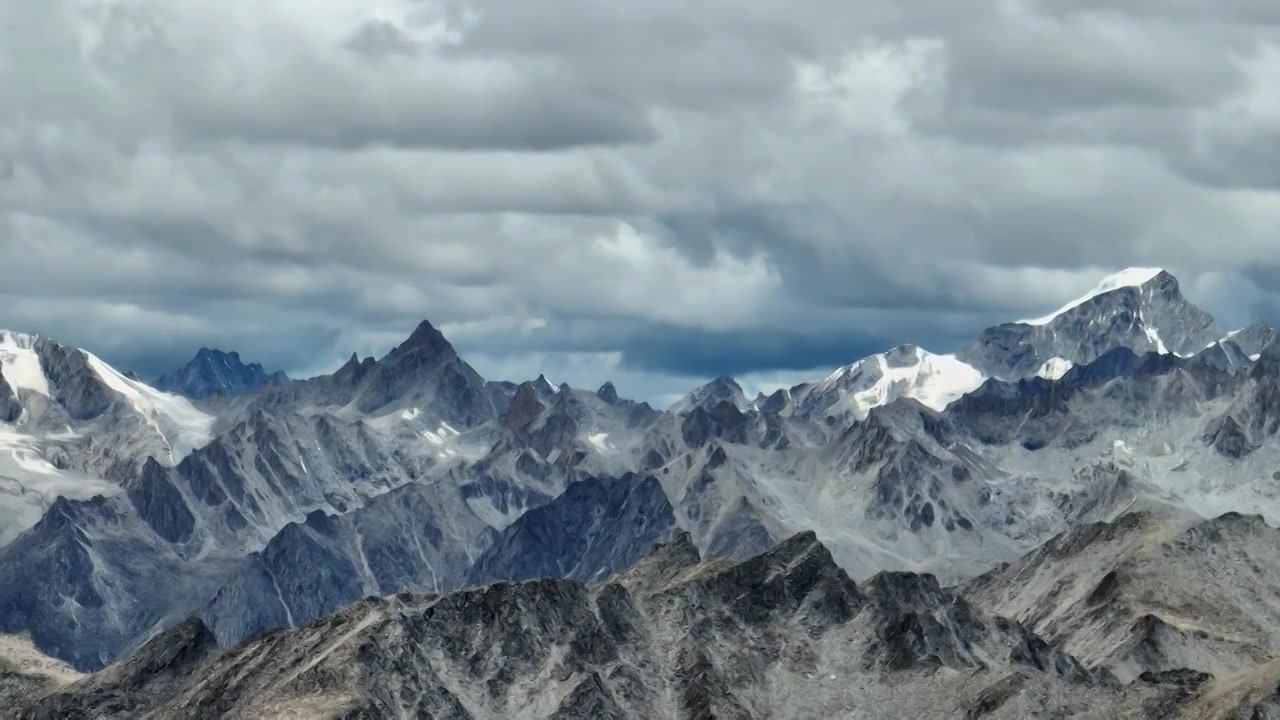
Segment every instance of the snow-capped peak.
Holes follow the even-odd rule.
[[[837,370],[798,398],[799,405],[817,405],[804,410],[830,415],[833,411],[848,410],[861,419],[874,408],[888,404],[900,398],[911,398],[926,406],[939,411],[960,397],[977,389],[987,378],[974,367],[958,359],[954,354],[938,355],[915,346],[906,345],[867,358]]]
[[[1141,287],[1166,271],[1162,268],[1154,268],[1132,267],[1106,277],[1096,286],[1085,294],[1066,304],[1054,312],[1038,318],[1018,321],[1022,325],[1046,325],[1061,315],[1079,306],[1100,295],[1127,287]]]

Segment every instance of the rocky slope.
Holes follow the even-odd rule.
[[[403,595],[365,599],[300,628],[270,632],[226,650],[199,620],[188,621],[154,639],[129,658],[71,685],[34,688],[15,705],[14,717],[189,718],[334,717],[576,718],[939,717],[971,718],[1076,717],[1267,717],[1275,711],[1280,673],[1265,651],[1241,669],[1211,665],[1223,638],[1165,626],[1156,651],[1147,647],[1154,623],[1145,619],[1117,631],[1122,653],[1093,653],[1095,629],[1111,620],[1071,610],[1077,603],[1107,608],[1098,595],[1156,593],[1161,587],[1139,572],[1095,587],[1080,578],[1086,595],[1038,601],[1040,586],[1008,582],[1040,572],[1066,573],[1088,553],[1109,555],[1132,567],[1133,553],[1153,557],[1162,542],[1170,548],[1215,547],[1229,555],[1215,570],[1195,562],[1156,574],[1188,581],[1248,568],[1247,552],[1236,544],[1262,530],[1237,517],[1173,529],[1138,516],[1060,538],[1023,561],[961,589],[944,589],[929,575],[882,573],[862,584],[852,581],[811,533],[800,534],[749,560],[701,559],[687,533],[658,548],[608,583],[547,579],[489,585],[442,595]],[[1169,598],[1165,613],[1194,610],[1194,592]],[[1027,615],[1026,606],[1039,608],[1025,620],[1000,614],[1000,607]],[[1140,675],[1112,671],[1120,656]],[[1167,636],[1186,633],[1180,646]],[[1063,637],[1045,636],[1036,625]]]
[[[1147,512],[1126,515],[1114,523],[1093,523],[1074,528],[1028,556],[969,582],[963,590],[981,604],[1026,624],[1092,667],[1104,667],[1123,681],[1133,681],[1145,673],[1165,673],[1188,668],[1218,676],[1230,676],[1267,664],[1280,656],[1280,604],[1271,599],[1280,581],[1280,559],[1273,553],[1280,534],[1258,517],[1231,513],[1208,521],[1160,517]]]

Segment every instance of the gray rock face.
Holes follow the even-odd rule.
[[[989,328],[958,354],[959,358],[979,369],[988,376],[1010,381],[1033,375],[1050,359],[1061,358],[1078,365],[1092,363],[1108,351],[1122,347],[1140,354],[1151,352],[1169,352],[1182,355],[1195,355],[1227,334],[1208,314],[1186,301],[1175,278],[1167,272],[1162,272],[1139,287],[1122,287],[1096,296],[1041,325],[1010,323]]]
[[[752,418],[743,412],[732,402],[721,400],[708,407],[696,406],[682,417],[682,434],[685,444],[691,448],[698,448],[703,446],[712,438],[722,439],[729,443],[742,444],[747,442],[750,431],[754,424]]]
[[[248,556],[200,614],[222,644],[233,644],[263,629],[298,626],[365,596],[410,592],[438,593],[481,582],[539,577],[591,578],[612,575],[676,532],[670,506],[656,479],[626,478],[590,478],[573,483],[565,493],[529,511],[498,535],[471,511],[475,489],[443,481],[428,485],[412,483],[370,500],[365,506],[340,516],[314,511],[302,522],[288,525],[261,550]]]
[[[78,349],[68,348],[44,337],[35,343],[35,349],[54,394],[53,400],[64,410],[69,418],[76,421],[83,421],[95,418],[106,412],[117,398],[89,366],[86,356]]]
[[[1226,458],[1239,459],[1252,454],[1274,439],[1280,430],[1280,345],[1273,343],[1262,350],[1258,360],[1248,372],[1247,379],[1236,393],[1230,408],[1210,423],[1205,432],[1205,440]]]
[[[203,624],[193,620],[155,638],[130,658],[73,685],[29,693],[12,706],[19,718],[91,717],[252,718],[284,714],[321,718],[394,717],[608,717],[612,718],[901,717],[1264,717],[1274,705],[1274,662],[1242,673],[1220,675],[1190,666],[1117,675],[1111,663],[1092,664],[1032,627],[1063,630],[1050,606],[1028,605],[1049,611],[1048,619],[1023,621],[992,611],[992,605],[1014,609],[1043,592],[1039,571],[1010,567],[962,589],[942,588],[931,575],[883,573],[859,588],[812,534],[801,534],[748,561],[701,560],[688,535],[679,535],[606,584],[548,579],[494,585],[442,595],[368,598],[299,628],[262,634],[233,649],[220,650]],[[1044,571],[1068,572],[1084,554],[1122,546],[1147,523],[1139,518],[1063,540],[1025,559]],[[1230,518],[1183,534],[1189,543],[1229,553],[1222,572],[1248,564],[1234,553],[1256,533]],[[1085,614],[1094,631],[1079,638],[1105,647],[1109,633],[1125,636],[1127,625],[1108,626]],[[1054,591],[1045,601],[1088,604],[1092,599]],[[1103,582],[1106,593],[1129,585]],[[1192,640],[1211,647],[1212,637]]]
[[[616,388],[612,382],[606,382],[598,389],[597,394],[600,399],[611,405],[617,404],[620,399]]]
[[[1228,342],[1234,343],[1244,356],[1252,356],[1260,353],[1266,348],[1274,343],[1276,338],[1276,331],[1270,324],[1260,322],[1252,324],[1229,336]]]
[[[1073,367],[1059,382],[1035,378],[1008,383],[992,380],[946,409],[944,425],[985,445],[1006,445],[1016,443],[1032,452],[1052,445],[1078,447],[1094,441],[1109,422],[1133,427],[1143,423],[1164,421],[1173,412],[1194,412],[1197,406],[1235,389],[1241,381],[1230,368],[1204,362],[1200,357],[1187,359],[1149,353],[1139,356],[1122,347],[1108,352],[1090,364]],[[1091,420],[1094,407],[1082,411],[1084,405],[1101,407],[1106,424]],[[1126,394],[1131,402],[1123,403]]]
[[[580,433],[580,427],[575,417],[574,400],[569,392],[549,398],[549,405],[545,407],[539,399],[532,383],[521,385],[503,419],[519,443],[533,450],[544,458],[550,458],[555,451],[565,449]]]
[[[204,399],[216,394],[223,395],[238,395],[257,390],[267,383],[284,381],[288,379],[283,372],[269,373],[258,363],[245,364],[236,351],[227,352],[205,347],[199,350],[193,359],[181,368],[161,377],[153,386],[158,389],[179,394],[192,399]]]
[[[619,478],[592,478],[573,483],[559,498],[526,513],[504,531],[486,551],[479,556],[467,576],[468,583],[477,585],[502,580],[521,580],[544,577],[596,580],[608,577],[630,565],[657,545],[671,539],[678,532],[671,506],[656,478],[629,475]]]
[[[246,558],[229,581],[223,585],[200,615],[222,644],[234,644],[263,629],[297,626],[367,596],[407,592],[441,592],[459,587],[476,554],[493,543],[493,531],[470,511],[460,490],[451,484],[424,485],[412,483],[373,499],[364,507],[344,515],[330,516],[317,509],[302,522],[288,525],[262,549]]]
[[[23,408],[19,402],[16,393],[4,377],[2,371],[0,371],[0,422],[9,423],[14,423],[22,416]]]
[[[559,389],[543,374],[541,374],[529,384],[542,404],[547,405],[554,404],[559,394]]]
[[[128,485],[126,493],[140,517],[156,534],[169,543],[181,543],[189,540],[194,530],[195,519],[182,495],[171,481],[168,470],[159,465],[154,459],[149,459],[144,466],[139,477]]]
[[[6,580],[0,584],[0,632],[27,632],[38,649],[82,669],[99,668],[129,648],[171,612],[191,614],[191,593],[210,580],[202,573],[226,573],[226,564],[211,560],[198,571],[171,552],[161,552],[167,546],[118,498],[77,502],[59,499],[34,528],[0,552],[0,573]]]
[[[525,434],[546,408],[531,383],[524,383],[518,386],[505,412],[501,418],[502,425],[519,436]]]
[[[719,520],[711,531],[706,534],[705,544],[710,555],[734,558],[746,558],[762,552],[774,545],[778,541],[773,524],[768,522],[767,516],[750,501],[743,497],[738,500]]]
[[[727,403],[741,410],[747,409],[750,405],[743,390],[733,378],[726,376],[720,376],[709,383],[693,391],[670,409],[673,414],[681,415],[697,408],[709,409],[721,403]]]

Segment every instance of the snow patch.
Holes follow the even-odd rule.
[[[421,415],[421,409],[416,407],[415,408],[404,410],[400,415],[401,418],[408,421],[412,421]]]
[[[172,463],[176,463],[196,448],[201,447],[212,440],[212,429],[215,421],[214,417],[199,410],[188,400],[179,396],[159,391],[143,383],[131,380],[91,353],[82,350],[90,367],[112,391],[123,397],[131,408],[153,425],[170,446]]]
[[[442,423],[435,431],[427,430],[422,431],[423,437],[433,444],[439,446],[443,446],[454,438],[458,437],[460,433],[446,423]],[[448,450],[449,455],[457,454],[452,450]]]
[[[1133,267],[1106,277],[1094,288],[1087,293],[1063,306],[1051,314],[1038,318],[1018,321],[1021,324],[1039,326],[1048,324],[1061,315],[1079,306],[1100,295],[1127,287],[1139,287],[1150,281],[1163,272],[1163,268],[1145,268]]]
[[[1063,378],[1074,366],[1071,361],[1060,357],[1054,357],[1044,363],[1037,372],[1037,375],[1042,378],[1053,381]]]
[[[1159,336],[1157,331],[1149,326],[1144,326],[1146,336],[1149,341],[1156,346],[1156,352],[1162,355],[1168,354],[1168,351],[1166,347]]]
[[[0,546],[4,546],[37,522],[56,498],[87,499],[97,495],[112,495],[121,491],[119,486],[98,478],[58,469],[45,459],[41,450],[41,440],[0,423]],[[69,440],[78,437],[72,433],[45,435],[44,440]]]
[[[22,390],[38,393],[47,397],[51,394],[49,385],[38,356],[33,347],[39,337],[4,331],[0,331],[0,374],[15,391]]]
[[[609,436],[609,433],[599,433],[588,436],[588,441],[600,451],[605,451],[607,448],[607,440]]]

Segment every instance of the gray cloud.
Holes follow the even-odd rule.
[[[438,323],[485,374],[521,378],[541,372],[585,386],[616,376],[623,391],[657,400],[722,371],[743,374],[752,387],[792,381],[901,341],[949,350],[985,324],[1050,310],[1120,265],[1161,263],[1180,275],[1189,294],[1231,324],[1280,317],[1280,287],[1274,279],[1279,234],[1280,16],[1272,3],[987,1],[973,3],[806,0],[603,3],[586,0],[389,0],[374,7],[359,0],[197,3],[44,1],[10,7],[0,32],[0,206],[0,326],[46,332],[151,374],[183,361],[200,345],[221,345],[298,374],[331,369],[351,352],[383,353],[425,316]]]

